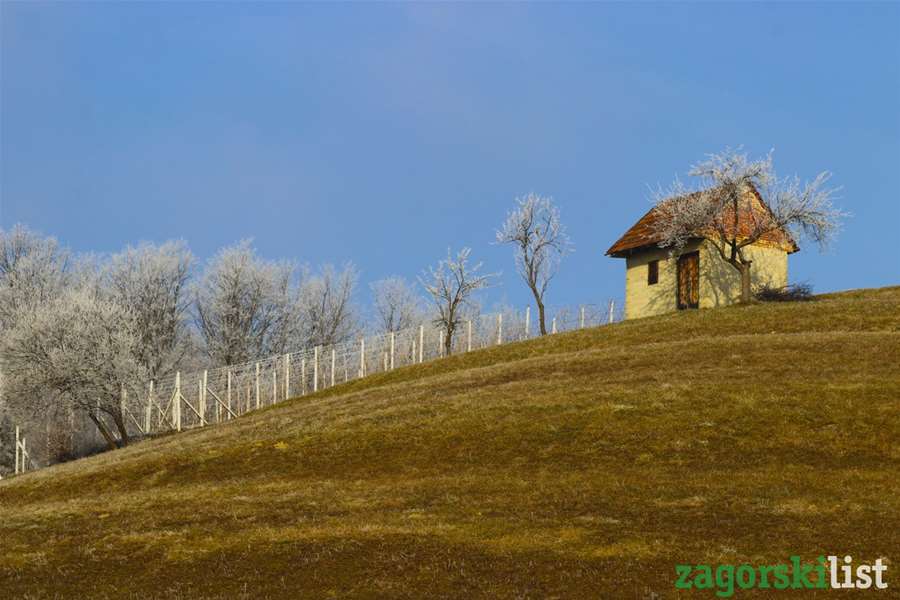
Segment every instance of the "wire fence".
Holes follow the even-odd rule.
[[[245,363],[185,373],[178,372],[169,377],[147,383],[136,382],[122,389],[121,409],[130,435],[146,436],[173,431],[180,431],[224,422],[293,397],[306,395],[356,379],[410,365],[419,364],[447,356],[531,338],[539,334],[537,320],[529,307],[524,310],[508,309],[463,320],[451,331],[431,325],[421,325],[393,332],[372,335],[333,345],[316,347]],[[547,309],[546,314],[547,333],[552,334],[615,323],[623,318],[622,304],[611,300],[606,303]],[[16,426],[16,445],[15,474],[38,467],[27,452],[24,437]]]

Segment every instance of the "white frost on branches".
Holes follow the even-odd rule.
[[[727,149],[693,166],[688,174],[698,179],[698,187],[690,190],[678,178],[669,189],[658,189],[654,194],[657,212],[653,232],[660,246],[676,254],[692,239],[703,237],[710,242],[723,259],[740,272],[742,280],[742,301],[750,300],[750,258],[744,249],[768,236],[782,233],[797,241],[808,238],[824,248],[837,232],[841,221],[847,215],[832,204],[837,190],[825,187],[831,176],[826,170],[808,183],[801,183],[797,176],[782,178],[775,173],[771,151],[764,159],[752,160],[738,150]]]
[[[413,326],[422,320],[422,299],[411,284],[401,277],[396,276],[370,283],[377,329],[382,332],[396,332]]]
[[[59,294],[69,281],[70,256],[67,250],[61,248],[55,238],[43,237],[21,225],[15,225],[11,230],[0,229],[0,330],[14,326],[17,313],[31,310]]]
[[[145,243],[126,249],[110,258],[104,269],[105,286],[114,301],[130,309],[136,322],[136,329],[141,341],[137,355],[153,380],[174,372],[191,348],[188,318],[191,301],[189,285],[194,259],[184,241],[170,241],[159,245]]]
[[[210,260],[195,290],[194,299],[196,314],[195,322],[206,352],[214,364],[235,364],[284,352],[290,340],[297,335],[298,319],[296,305],[295,266],[290,263],[267,261],[258,256],[247,239],[236,245],[225,248]]]
[[[436,267],[430,267],[419,279],[432,301],[437,312],[437,316],[434,320],[435,325],[444,330],[446,334],[444,340],[445,350],[448,355],[452,352],[452,342],[453,336],[463,317],[463,310],[470,303],[472,294],[476,291],[489,286],[494,274],[478,274],[483,264],[479,262],[471,267],[468,263],[471,248],[464,248],[454,256],[448,248],[446,258],[439,261]]]
[[[317,275],[307,274],[300,289],[298,307],[301,330],[300,343],[302,347],[337,344],[348,340],[358,334],[360,328],[356,308],[352,301],[358,279],[358,273],[354,265],[348,263],[339,271],[332,265],[325,265]]]
[[[557,272],[562,257],[572,251],[572,244],[561,222],[559,209],[554,205],[552,198],[530,193],[525,197],[516,199],[517,206],[508,215],[502,226],[496,233],[497,243],[513,244],[515,251],[516,270],[526,283],[533,295],[537,304],[540,330],[542,335],[547,333],[545,319],[544,298],[548,285]]]
[[[3,335],[0,357],[8,389],[19,397],[34,399],[29,407],[34,415],[61,410],[73,409],[88,415],[112,448],[117,444],[113,431],[117,432],[119,443],[128,443],[128,436],[121,405],[121,393],[125,385],[148,381],[147,372],[138,358],[141,343],[133,313],[120,304],[102,296],[95,285],[88,283],[64,291],[27,311],[20,312],[15,326]],[[112,421],[114,429],[109,426],[107,419]]]

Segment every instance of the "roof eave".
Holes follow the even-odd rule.
[[[606,251],[605,255],[616,258],[625,258],[639,251],[652,249],[660,247],[654,242],[649,243],[615,250],[615,245]]]

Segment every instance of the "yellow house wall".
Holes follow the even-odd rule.
[[[625,318],[630,319],[662,314],[677,310],[676,297],[677,259],[669,257],[667,249],[649,248],[626,258],[626,281]],[[683,253],[699,250],[700,272],[700,308],[709,308],[734,303],[740,299],[740,276],[737,270],[723,260],[714,247],[707,241],[697,241],[686,246]],[[744,249],[753,262],[751,269],[751,281],[754,291],[764,285],[779,287],[787,285],[787,253],[782,250],[766,246],[755,245]],[[659,260],[659,273],[658,284],[647,285],[647,264],[653,260]]]

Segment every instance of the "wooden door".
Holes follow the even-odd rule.
[[[679,256],[677,263],[677,305],[678,309],[699,308],[699,252],[696,251]]]

